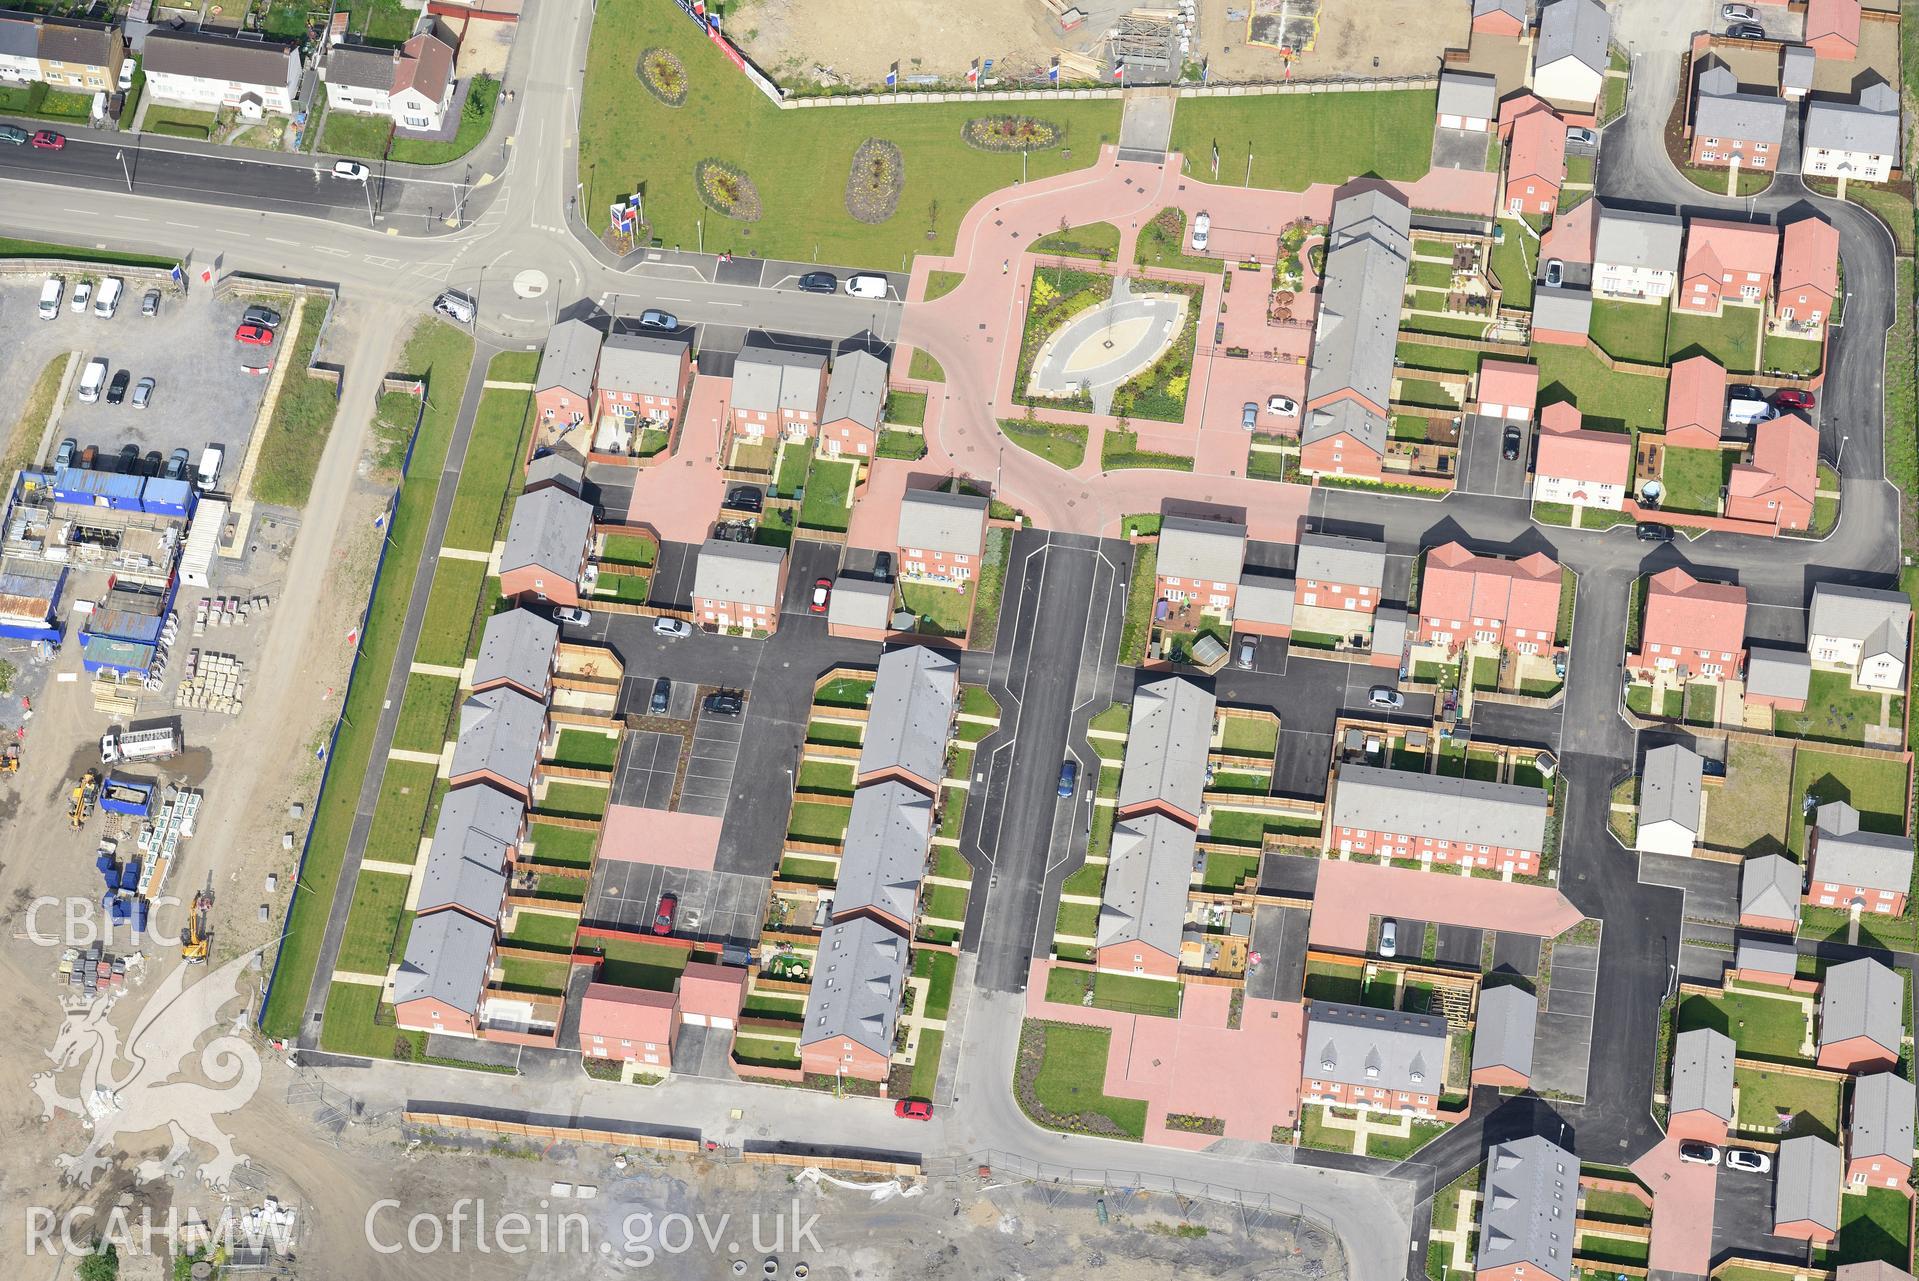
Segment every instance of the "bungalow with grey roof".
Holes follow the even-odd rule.
[[[1537,995],[1516,983],[1481,989],[1473,1032],[1472,1084],[1514,1089],[1528,1089],[1532,1077],[1538,1006]]]
[[[1786,1139],[1778,1147],[1774,1185],[1773,1234],[1825,1246],[1836,1241],[1840,1224],[1840,1201],[1843,1163],[1838,1146],[1812,1134]]]
[[[868,709],[868,718],[856,776],[860,786],[889,779],[905,781],[930,796],[937,796],[944,774],[958,700],[959,665],[947,654],[929,647],[914,645],[891,650],[880,658]]]
[[[1788,934],[1797,933],[1803,872],[1799,864],[1779,853],[1747,857],[1741,868],[1739,923],[1743,928],[1765,930]]]
[[[1817,1065],[1847,1071],[1889,1068],[1898,1063],[1905,1034],[1903,982],[1897,973],[1872,957],[1862,957],[1829,968],[1821,988]]]
[[[1669,1094],[1668,1135],[1714,1144],[1723,1143],[1734,1116],[1734,1085],[1736,1046],[1731,1038],[1712,1028],[1695,1028],[1676,1035],[1672,1053],[1672,1078]]]

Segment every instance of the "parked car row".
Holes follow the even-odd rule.
[[[90,312],[98,318],[109,319],[114,317],[126,291],[124,278],[110,276],[101,281],[97,290],[90,280],[81,280],[74,287],[69,301],[66,295],[66,278],[57,275],[48,277],[43,284],[38,305],[38,315],[43,320],[56,320],[61,313],[63,300],[67,301],[67,309],[78,316]],[[141,314],[147,317],[158,316],[161,292],[157,287],[147,291],[142,301]]]
[[[1750,1149],[1730,1147],[1723,1149],[1701,1141],[1688,1140],[1681,1143],[1679,1149],[1680,1161],[1687,1163],[1717,1166],[1723,1160],[1726,1167],[1752,1173],[1768,1173],[1772,1167],[1771,1157],[1765,1153]]]
[[[150,376],[143,377],[133,386],[130,370],[122,368],[109,379],[110,364],[104,357],[94,357],[86,364],[76,389],[76,396],[82,403],[94,403],[104,398],[106,405],[115,406],[124,403],[132,384],[132,404],[137,409],[149,408],[157,386],[156,379]]]
[[[202,489],[211,489],[218,478],[224,452],[220,446],[210,445],[204,452],[196,470],[189,449],[177,448],[164,462],[158,450],[149,451],[143,458],[136,444],[126,444],[116,458],[103,462],[95,446],[81,450],[74,438],[66,438],[57,448],[53,467],[60,469],[71,466],[177,480],[194,480]]]

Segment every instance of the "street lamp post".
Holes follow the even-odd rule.
[[[123,170],[123,176],[128,194],[132,193],[130,170],[125,159],[123,150],[116,148],[115,157],[120,163]]]

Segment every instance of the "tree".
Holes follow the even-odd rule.
[[[77,1270],[78,1281],[117,1281],[120,1269],[116,1246],[103,1242],[82,1260]]]

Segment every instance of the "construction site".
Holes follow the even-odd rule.
[[[727,7],[727,32],[784,86],[797,91],[882,87],[897,62],[900,88],[1043,87],[1054,81],[1073,84],[1266,83],[1287,80],[1436,74],[1444,49],[1466,44],[1470,6],[1434,6],[1419,0],[1179,0],[1146,5],[1079,0],[982,0],[962,7],[920,0],[875,8],[843,0],[747,0]],[[984,70],[980,83],[970,78],[976,67]]]

